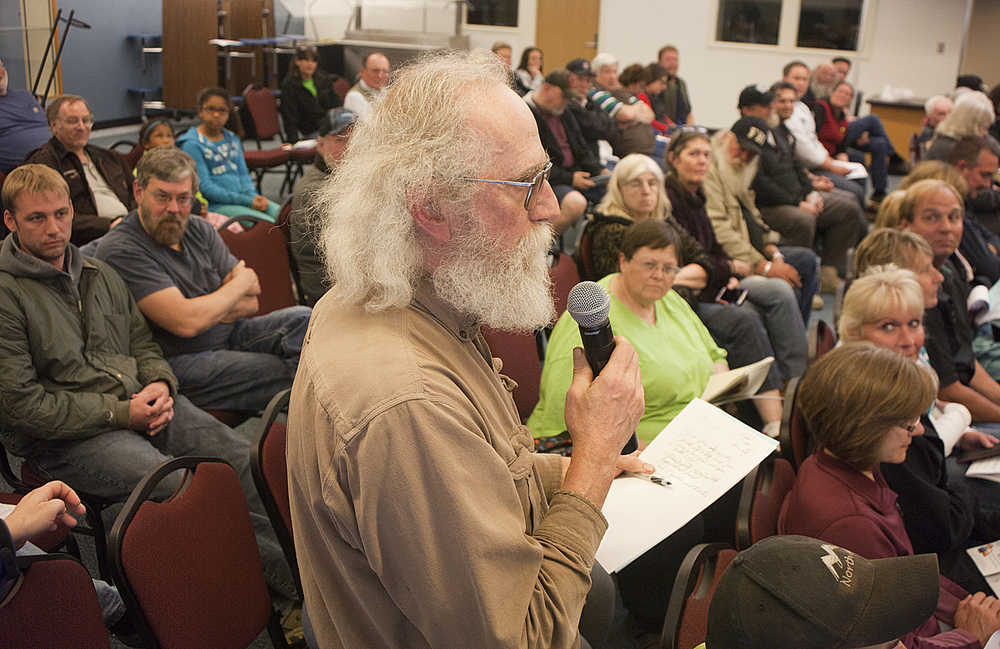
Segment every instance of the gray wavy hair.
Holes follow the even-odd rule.
[[[418,204],[434,212],[444,205],[460,210],[469,207],[481,184],[460,182],[460,177],[474,177],[497,152],[466,119],[489,86],[509,86],[507,67],[489,50],[467,52],[434,52],[397,71],[386,89],[376,101],[371,114],[357,123],[344,156],[329,182],[317,193],[314,208],[332,296],[341,303],[363,305],[371,311],[403,307],[411,302],[415,286],[425,274],[421,247],[410,210]]]
[[[995,118],[993,103],[986,94],[978,91],[972,91],[958,96],[954,102],[952,110],[946,118],[939,123],[935,131],[935,135],[945,135],[958,139],[965,136],[981,136],[985,134]]]

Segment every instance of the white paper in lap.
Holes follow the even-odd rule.
[[[741,480],[777,447],[777,441],[762,434],[702,400],[696,398],[665,428],[639,456],[656,467],[655,475],[671,482],[670,486],[661,486],[632,476],[614,480],[603,508],[609,526],[595,557],[607,571],[616,572],[684,525]]]

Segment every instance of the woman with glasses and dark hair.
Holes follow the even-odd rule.
[[[756,275],[748,263],[728,256],[717,239],[706,209],[706,198],[703,185],[711,163],[712,151],[709,137],[703,128],[685,126],[674,131],[667,152],[668,174],[666,178],[666,192],[671,204],[673,218],[700,243],[708,258],[711,269],[707,286],[699,293],[699,312],[703,318],[718,316],[713,312],[721,309],[715,298],[722,289],[747,289],[747,302],[758,311],[774,353],[781,380],[786,381],[803,373],[806,365],[807,346],[805,329],[800,316],[788,316],[800,310],[794,293],[785,289],[785,280]]]
[[[302,139],[314,137],[319,121],[328,110],[342,105],[342,100],[333,87],[336,77],[318,68],[318,53],[316,47],[309,45],[300,45],[296,49],[289,71],[281,85],[281,115],[287,141],[292,142]]]
[[[931,375],[909,359],[893,351],[864,342],[846,344],[828,353],[811,367],[801,382],[796,399],[806,424],[819,446],[799,467],[795,485],[784,501],[778,523],[778,533],[814,537],[873,559],[914,555],[913,547],[897,505],[897,494],[887,485],[880,468],[883,463],[899,464],[905,461],[912,438],[925,432],[919,418],[933,403],[938,386]],[[1000,601],[977,592],[974,601],[964,589],[942,575],[940,582],[939,606],[934,616],[901,640],[907,648],[956,647],[971,649],[982,646],[1000,626]]]
[[[209,88],[200,92],[197,101],[201,122],[197,127],[189,129],[177,139],[177,145],[195,160],[199,181],[200,192],[208,202],[208,210],[228,217],[249,215],[272,222],[276,221],[280,206],[257,192],[256,187],[245,163],[242,145],[238,136],[225,127],[232,109],[228,92],[221,88]]]
[[[749,365],[774,354],[759,315],[750,307],[718,304],[718,309],[701,308],[700,295],[707,284],[719,284],[711,278],[714,268],[702,245],[671,217],[671,205],[665,193],[663,172],[653,158],[640,154],[629,154],[617,164],[608,185],[607,192],[596,210],[593,220],[587,224],[582,238],[590,244],[584,247],[590,254],[581,253],[581,264],[592,276],[585,279],[598,279],[617,272],[620,266],[620,251],[624,236],[632,225],[652,219],[665,222],[678,238],[677,256],[680,269],[673,282],[673,289],[687,301],[719,346],[726,350],[729,364],[734,367]],[[761,389],[761,398],[753,402],[768,435],[777,436],[781,415],[780,387],[781,379],[778,369],[773,365]]]

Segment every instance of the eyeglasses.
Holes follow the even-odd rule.
[[[666,264],[661,264],[651,261],[640,262],[639,260],[635,262],[641,268],[644,273],[651,275],[658,270],[662,271],[667,276],[672,276],[677,274],[680,270],[678,266]]]
[[[544,182],[548,180],[553,165],[550,160],[542,170],[535,175],[530,182],[484,179],[465,177],[458,178],[462,181],[496,184],[518,187],[529,187],[524,203],[524,210],[531,211],[533,204],[533,198],[536,197]]]

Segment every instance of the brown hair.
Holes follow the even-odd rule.
[[[956,198],[960,209],[964,215],[964,203],[961,193],[951,184],[941,179],[924,179],[916,182],[906,190],[906,195],[901,202],[899,212],[899,221],[913,223],[916,205],[928,195],[938,191],[950,191]]]
[[[879,447],[886,433],[891,427],[909,422],[926,412],[936,395],[935,381],[929,373],[914,362],[889,349],[881,348],[866,342],[852,342],[843,345],[826,354],[809,368],[802,381],[796,399],[810,432],[821,444],[838,458],[858,471],[869,471],[877,465]]]
[[[631,260],[635,252],[644,247],[648,247],[655,250],[662,249],[672,246],[679,254],[679,239],[674,229],[666,221],[659,219],[647,219],[628,227],[621,244],[621,251],[624,255],[626,260]]]
[[[13,214],[16,210],[16,201],[23,193],[36,194],[43,194],[53,192],[60,193],[69,198],[69,188],[65,180],[57,171],[46,165],[36,164],[25,164],[14,169],[5,179],[2,190],[2,204]]]
[[[59,112],[62,105],[80,102],[85,104],[92,119],[93,117],[92,111],[86,100],[81,96],[73,94],[64,94],[53,99],[46,107],[46,117],[49,124],[53,124],[58,117]]]
[[[871,231],[859,244],[855,251],[854,266],[854,277],[859,277],[868,269],[877,265],[895,264],[901,268],[912,269],[916,255],[921,254],[933,259],[933,250],[924,238],[911,232],[892,228],[882,228]]]
[[[960,196],[964,197],[968,191],[968,185],[965,179],[954,165],[940,160],[928,160],[920,163],[902,180],[898,188],[900,190],[907,190],[921,180],[932,179],[941,180],[953,186]]]

